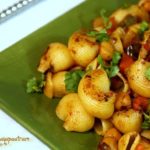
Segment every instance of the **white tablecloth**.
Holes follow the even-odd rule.
[[[0,25],[0,51],[1,51],[13,44],[37,29],[45,24],[59,16],[73,7],[77,5],[83,1],[84,0],[41,0],[41,2],[40,2],[29,9],[21,13],[7,21],[1,24]],[[16,122],[1,110],[0,111],[0,150],[28,150],[26,149],[33,150],[48,150],[49,148],[45,145]],[[20,142],[12,141],[8,143],[9,142],[3,142],[4,138],[8,138],[6,137],[12,138],[29,138],[29,141],[28,139],[24,142]],[[0,11],[4,8],[16,0],[0,0]]]

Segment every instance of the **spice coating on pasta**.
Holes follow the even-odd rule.
[[[85,132],[93,132],[92,128],[98,135],[102,136],[98,146],[98,150],[106,149],[107,150],[146,150],[150,149],[150,0],[142,0],[138,3],[124,8],[122,7],[116,10],[107,16],[105,10],[101,10],[100,15],[93,19],[92,28],[78,31],[71,34],[66,45],[58,42],[50,43],[46,51],[41,57],[38,67],[38,71],[44,74],[45,78],[41,82],[35,79],[31,79],[27,85],[27,91],[30,93],[39,92],[43,91],[45,95],[51,99],[56,96],[60,98],[58,105],[56,107],[56,114],[59,119],[63,121],[63,126],[66,131]]]

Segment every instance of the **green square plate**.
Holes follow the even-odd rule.
[[[59,18],[41,28],[17,43],[0,53],[0,107],[7,113],[23,126],[36,136],[53,150],[96,150],[99,139],[99,137],[93,132],[80,133],[68,132],[65,131],[62,126],[62,122],[56,117],[55,112],[55,108],[58,102],[58,99],[51,100],[47,98],[41,94],[33,94],[31,95],[26,93],[26,81],[33,76],[37,75],[37,71],[36,68],[39,61],[40,57],[44,50],[50,42],[57,41],[61,42],[66,43],[70,35],[75,31],[81,28],[87,28],[91,24],[91,20],[95,17],[99,15],[100,9],[105,8],[109,13],[116,8],[123,5],[125,3],[133,3],[138,0],[88,0],[83,3]]]

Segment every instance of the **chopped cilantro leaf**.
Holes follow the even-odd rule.
[[[78,88],[78,85],[81,79],[85,73],[85,72],[79,69],[80,70],[74,70],[66,73],[65,76],[65,86],[67,91],[70,92],[77,92]]]
[[[100,64],[103,69],[104,67],[104,63],[102,58],[101,55],[100,56],[99,54],[97,59],[99,66]]]
[[[149,25],[148,22],[144,21],[140,24],[140,26],[139,33],[142,34],[147,30],[149,29]]]
[[[99,55],[97,59],[98,60],[98,64],[101,65],[101,66],[106,72],[109,78],[111,78],[115,76],[116,76],[119,71],[119,67],[117,66],[121,58],[121,54],[119,52],[115,51],[113,55],[112,60],[110,63],[111,64],[107,66],[105,65],[103,60],[101,56]]]
[[[111,28],[112,26],[112,22],[109,22],[107,26],[105,27],[107,30]]]
[[[101,31],[92,31],[87,33],[88,37],[89,36],[95,37],[97,42],[108,41],[110,37],[109,36],[107,33],[106,29],[102,29]]]
[[[112,65],[117,65],[119,62],[121,58],[121,56],[119,52],[115,51],[112,58]]]
[[[100,13],[101,16],[104,22],[105,29],[107,29],[107,30],[111,28],[112,26],[112,22],[109,22],[109,19],[106,15],[106,10],[104,9],[102,9]]]
[[[145,76],[149,81],[150,79],[150,66],[145,72]]]
[[[99,33],[96,31],[91,31],[87,33],[87,35],[93,37],[97,35]]]
[[[103,8],[100,12],[100,14],[103,20],[105,25],[107,25],[107,24],[109,20],[109,19],[106,15],[106,10],[104,9]]]
[[[105,15],[106,11],[107,10],[102,9],[100,13],[101,16],[104,22],[104,28],[102,30],[98,31],[91,31],[86,34],[89,36],[95,37],[97,42],[99,42],[108,41],[110,38],[107,32],[107,30],[111,28],[112,26],[112,22],[109,22],[109,18]]]
[[[150,128],[150,112],[149,114],[143,113],[144,117],[144,120],[142,124],[142,129],[149,130]]]
[[[43,92],[43,88],[45,84],[44,78],[44,74],[43,76],[42,74],[41,79],[36,79],[38,78],[34,77],[28,80],[27,84],[26,85],[26,92],[29,93],[42,93]]]
[[[104,29],[100,31],[96,38],[96,40],[97,42],[108,41],[110,37],[109,36],[107,33],[108,32]]]
[[[111,66],[109,72],[108,76],[110,77],[108,78],[111,78],[115,76],[116,76],[119,71],[119,67],[117,65],[115,66]]]

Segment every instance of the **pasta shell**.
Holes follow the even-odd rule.
[[[50,72],[49,71],[46,75],[46,83],[44,87],[44,94],[48,97],[50,98],[55,97],[61,97],[68,93],[66,90],[65,85],[65,81],[64,83],[65,77],[65,75],[67,71],[60,71],[62,72],[58,72],[54,74],[53,74]]]
[[[84,132],[89,130],[93,127],[94,123],[94,117],[93,117],[86,111],[82,105],[80,100],[78,94],[74,93],[70,93],[70,94],[64,96],[60,101],[56,108],[56,114],[58,118],[64,121],[64,123],[63,127],[68,131]]]
[[[43,92],[44,92],[44,93],[48,98],[52,98],[54,95],[53,88],[52,77],[52,73],[50,72],[49,71],[46,75],[46,80]]]
[[[98,62],[96,57],[94,60],[87,65],[86,70],[87,71],[89,71],[97,69],[98,65]]]
[[[68,93],[65,87],[65,81],[64,83],[65,77],[65,73],[66,75],[67,71],[60,71],[62,72],[58,72],[53,75],[52,78],[53,87],[54,97],[61,97]]]
[[[104,21],[102,17],[98,17],[94,19],[92,23],[94,30],[99,31],[104,28]]]
[[[138,36],[140,27],[140,24],[136,24],[129,26],[129,27],[126,33],[123,38],[123,43],[124,47],[129,47],[127,46],[132,45],[132,41]]]
[[[59,43],[51,43],[48,47],[46,51],[41,58],[40,63],[38,67],[38,71],[43,73],[49,69],[51,69],[52,72],[56,72],[61,71],[68,69],[74,65],[74,61],[70,53],[70,52],[66,46],[66,45]]]
[[[110,84],[109,80],[105,71],[101,69],[97,69],[99,70],[94,70],[84,76],[81,80],[78,87],[78,94],[80,98],[84,108],[92,115],[100,119],[107,119],[111,117],[114,111],[115,94],[113,92],[109,91],[110,85]]]
[[[121,134],[120,133],[117,129],[113,127],[114,128],[109,128],[111,129],[107,130],[104,136],[104,139],[106,137],[110,137],[116,139],[117,142],[121,137]]]
[[[85,34],[80,32],[75,32],[70,38],[68,43],[68,47],[71,53],[74,60],[75,60],[76,64],[81,66],[84,67],[85,67],[97,56],[99,48],[99,45],[96,43],[95,38],[89,37]]]
[[[121,8],[114,12],[111,16],[112,17],[114,17],[115,21],[119,24],[128,16],[132,16],[140,18],[141,20],[145,20],[147,21],[149,20],[149,16],[147,12],[142,8],[141,8],[136,5],[132,5],[126,9]]]
[[[144,46],[147,42],[148,44],[148,42],[150,38],[150,30],[147,31],[145,31],[144,34],[144,40],[142,42],[142,46],[139,53],[139,59],[146,59],[146,58],[149,54],[148,50],[144,48],[146,47]]]
[[[118,143],[118,150],[125,150],[129,149],[132,150],[136,150],[136,148],[140,141],[140,135],[136,132],[130,132],[125,134],[124,134],[120,139]]]
[[[131,108],[131,99],[128,93],[122,92],[118,92],[120,93],[117,93],[115,104],[115,108],[116,110],[120,110],[124,108],[124,109],[127,108],[127,109]]]
[[[118,130],[115,129],[115,128],[111,128],[107,130],[103,138],[100,142],[98,148],[98,150],[102,150],[106,149],[111,150],[118,150],[118,140],[120,139],[121,135]]]
[[[150,130],[144,130],[141,132],[141,136],[142,136],[147,139],[150,140]]]
[[[138,60],[130,66],[130,67],[127,73],[128,81],[131,89],[136,93],[144,97],[146,97],[150,98],[150,80],[148,80],[145,76],[145,71],[146,71],[149,66],[150,68],[150,63],[146,61],[142,60],[144,59],[140,59]]]
[[[128,109],[130,110],[125,110],[116,112],[113,114],[112,121],[114,125],[120,132],[125,133],[136,131],[139,132],[141,128],[142,118],[142,114],[139,112],[132,109]]]
[[[111,60],[113,55],[114,49],[114,48],[111,42],[109,41],[104,41],[102,42],[101,43],[100,48],[100,52],[99,52],[101,56],[104,60]]]
[[[101,119],[101,120],[96,121],[95,126],[94,124],[94,128],[95,132],[99,135],[105,135],[105,134],[107,131],[108,130],[113,126],[111,122],[108,120]]]
[[[122,90],[121,91],[126,93],[127,91],[128,93],[129,87],[128,82],[127,81],[121,73],[118,73],[117,76],[122,80],[124,85]]]
[[[143,7],[146,11],[150,12],[150,1],[148,0],[140,0],[139,2],[139,6]]]
[[[104,137],[102,141],[101,141],[99,145],[98,150],[117,150],[118,148],[117,149],[118,145],[118,144],[115,138],[109,137]]]
[[[122,42],[122,38],[125,36],[125,32],[124,32],[123,28],[119,27],[111,34],[111,41],[115,49],[116,50],[120,52],[121,53],[125,52],[124,51]]]

